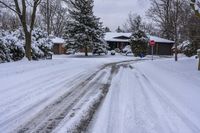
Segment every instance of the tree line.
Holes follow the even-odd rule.
[[[140,15],[132,13],[131,12],[128,16],[127,22],[121,27],[123,28],[119,27],[115,30],[118,32],[133,32],[138,30],[142,30],[143,31],[147,34],[155,35],[161,37],[171,40],[175,40],[174,50],[176,57],[177,61],[178,46],[184,42],[186,42],[184,41],[190,42],[186,49],[183,51],[186,55],[191,56],[196,54],[197,49],[200,49],[200,15],[192,9],[191,5],[191,1],[196,1],[194,0],[189,1],[187,0],[151,0],[151,5],[147,12],[146,13],[146,18],[147,16],[149,22],[145,22]]]
[[[30,61],[32,58],[31,52],[32,32],[35,27],[38,27],[46,31],[48,35],[53,34],[56,36],[68,38],[72,47],[76,49],[84,49],[86,56],[89,49],[97,48],[101,46],[101,39],[106,31],[110,31],[108,27],[104,28],[99,18],[94,15],[93,12],[94,0],[25,0],[0,0],[0,28],[6,30],[12,30],[17,28],[22,27],[24,33],[25,39],[25,46],[26,56]],[[178,54],[177,46],[184,41],[189,40],[190,44],[190,48],[189,55],[193,55],[200,46],[200,21],[198,17],[192,9],[188,0],[151,0],[151,6],[146,15],[150,21],[150,22],[143,21],[142,17],[139,15],[133,13],[129,13],[127,21],[122,27],[118,27],[116,31],[119,32],[129,32],[142,31],[149,34],[154,35],[175,41],[175,51],[176,55]]]
[[[68,40],[74,40],[69,44],[75,49],[84,49],[86,57],[88,54],[88,50],[96,48],[101,47],[102,43],[103,33],[104,31],[102,23],[100,22],[100,18],[96,17],[93,12],[94,1],[92,0],[32,0],[0,0],[0,9],[1,7],[0,16],[0,28],[6,30],[13,30],[22,27],[25,37],[25,54],[28,59],[32,61],[32,33],[34,28],[38,27],[46,31],[50,35],[52,34],[59,37],[64,37]]]

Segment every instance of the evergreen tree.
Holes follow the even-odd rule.
[[[117,34],[118,33],[124,32],[123,31],[120,27],[119,25],[118,28],[116,30]]]
[[[149,40],[145,33],[143,31],[139,30],[135,32],[134,32],[131,37],[131,43],[130,41],[132,51],[134,54],[134,56],[138,56],[142,57],[146,56],[148,48],[148,40]]]
[[[89,49],[93,49],[99,47],[101,47],[101,39],[102,39],[104,34],[103,29],[102,22],[101,24],[100,19],[93,15],[93,5],[94,1],[92,0],[69,0],[68,5],[69,3],[70,8],[69,13],[71,19],[66,29],[66,37],[71,40],[74,41],[70,43],[69,46],[70,47],[76,50],[80,50],[84,49],[85,55],[86,56],[88,56],[88,51]]]
[[[105,27],[104,30],[106,32],[111,32],[110,28],[109,27]]]

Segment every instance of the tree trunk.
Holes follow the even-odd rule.
[[[178,48],[177,50],[178,42],[179,42],[178,39],[178,26],[179,12],[180,8],[179,10],[180,2],[179,0],[176,0],[176,10],[175,15],[176,13],[175,18],[175,61],[178,61]]]
[[[50,12],[49,5],[49,0],[47,0],[47,6],[46,4],[47,8],[47,32],[49,36],[50,34],[50,14],[49,10]]]
[[[178,53],[177,46],[177,42],[175,42],[175,61],[178,61]]]
[[[175,36],[175,61],[178,61],[178,50],[177,46],[178,44],[177,33],[177,29],[175,29],[175,33],[176,31]]]
[[[31,50],[32,50],[31,47],[31,33],[27,32],[26,34],[25,32],[25,52],[26,56],[30,62],[31,59],[32,61],[32,57]]]
[[[88,56],[88,49],[86,45],[85,48],[85,56]]]

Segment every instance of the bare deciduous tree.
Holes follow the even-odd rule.
[[[129,13],[127,21],[124,25],[125,26],[123,26],[126,31],[130,32],[137,31],[143,27],[142,23],[142,19],[140,15]]]
[[[42,20],[46,26],[45,26],[48,33],[49,34],[53,33],[56,36],[62,36],[64,31],[63,31],[68,19],[67,12],[67,8],[62,5],[62,0],[56,0],[52,1],[46,0],[42,2],[40,6],[40,13],[42,16]]]
[[[177,61],[178,60],[177,55],[177,47],[179,40],[179,33],[181,18],[181,14],[182,4],[186,1],[184,0],[151,0],[151,8],[148,10],[147,15],[149,17],[155,22],[158,24],[161,30],[162,36],[168,39],[175,40],[175,61]]]
[[[130,13],[128,16],[127,22],[125,23],[123,27],[126,32],[135,32],[141,30],[147,34],[156,35],[157,35],[157,31],[153,23],[151,23],[143,21],[142,17],[139,15]]]
[[[1,10],[0,13],[0,28],[4,30],[6,30],[15,29],[19,27],[20,23],[18,18],[19,17],[15,15],[17,14],[7,11],[10,9],[3,9],[5,10]]]
[[[23,0],[17,1],[19,0],[7,1],[0,0],[0,4],[11,10],[15,13],[16,13],[19,18],[20,21],[23,28],[23,29],[25,36],[25,53],[28,60],[32,60],[31,49],[31,42],[32,32],[34,27],[36,15],[38,5],[41,3],[41,0],[35,0],[31,1]],[[28,6],[31,10],[30,24],[29,22],[28,24],[27,18],[28,13],[27,15]]]

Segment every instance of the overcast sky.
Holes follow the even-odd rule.
[[[104,26],[107,26],[112,30],[118,29],[116,28],[119,26],[123,27],[121,26],[125,23],[129,13],[132,12],[132,13],[136,13],[144,17],[145,17],[145,11],[149,8],[150,4],[150,0],[94,0],[94,12],[97,17],[100,17],[104,24]]]

